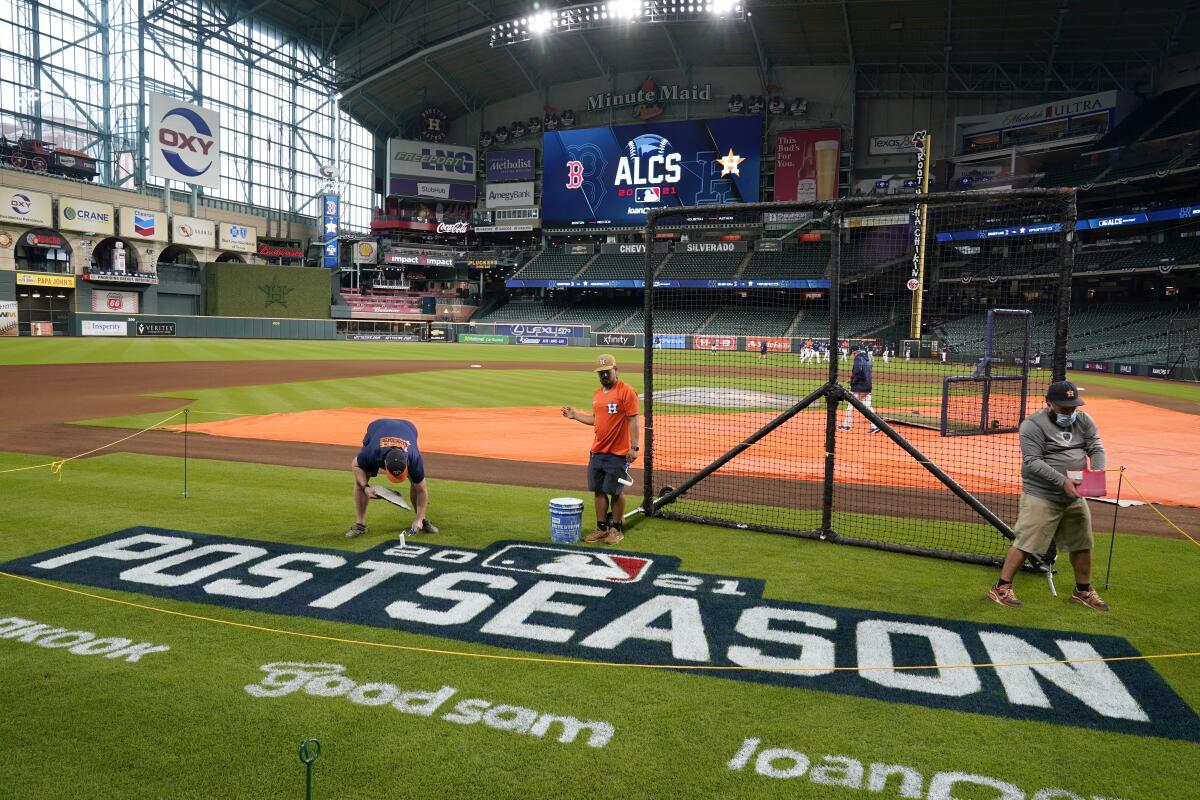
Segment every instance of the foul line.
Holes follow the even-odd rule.
[[[165,423],[185,413],[186,408],[176,412],[160,421],[117,440],[85,452],[67,458],[30,466],[0,470],[0,475],[47,468],[61,480],[63,468],[68,462],[82,458],[115,446],[161,426]]]
[[[0,576],[92,599],[171,616],[273,634],[345,644],[427,654],[501,661],[570,666],[670,670],[737,672],[818,672],[915,671],[961,669],[1045,666],[1063,664],[1103,663],[1129,661],[1144,661],[1200,657],[1200,652],[1194,652],[1085,659],[1069,659],[1003,663],[979,663],[947,665],[844,667],[759,667],[680,664],[650,664],[597,661],[493,654],[448,650],[354,639],[262,626],[167,609],[79,590],[23,576],[0,572]]]
[[[1147,499],[1145,495],[1140,489],[1127,475],[1125,466],[1118,469],[1107,471],[1119,472],[1125,482],[1129,483],[1147,505],[1172,528],[1194,544],[1200,547],[1200,542],[1185,531],[1162,513],[1155,504]]]

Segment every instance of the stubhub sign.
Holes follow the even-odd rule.
[[[0,564],[3,572],[198,603],[401,630],[491,646],[592,661],[733,668],[716,674],[723,678],[858,696],[882,702],[903,703],[1138,735],[1200,741],[1200,719],[1125,638],[907,615],[765,598],[762,580],[681,571],[679,560],[671,556],[501,540],[482,550],[389,542],[361,552],[142,527],[137,527]]]

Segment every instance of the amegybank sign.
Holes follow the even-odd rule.
[[[503,540],[483,549],[386,543],[358,552],[149,528],[134,528],[1,564],[3,572],[190,602],[372,626],[576,659],[671,666],[740,668],[720,671],[720,677],[866,698],[1131,734],[1200,741],[1198,717],[1125,639],[1097,634],[985,624],[764,598],[764,581],[681,571],[678,559],[667,556]]]
[[[487,189],[486,208],[535,206],[534,193],[534,182],[526,182],[495,184],[488,184]]]

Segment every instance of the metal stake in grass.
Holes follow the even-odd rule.
[[[312,800],[312,777],[313,763],[320,756],[320,741],[314,738],[310,738],[303,741],[299,747],[299,757],[301,761],[306,767],[306,800]]]
[[[1118,486],[1114,506],[1114,511],[1112,528],[1104,586],[1105,590],[1109,588],[1109,580],[1111,572],[1111,566],[1117,523],[1123,479],[1123,474],[1126,468],[1122,465],[1119,471]]]
[[[183,497],[188,497],[187,484],[188,443],[188,433],[189,409],[185,408],[184,413],[183,451]]]

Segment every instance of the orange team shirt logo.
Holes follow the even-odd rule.
[[[628,418],[638,416],[638,397],[629,385],[619,381],[606,393],[603,388],[596,389],[593,398],[594,436],[591,453],[608,453],[623,456],[629,453],[631,446],[628,423]]]
[[[410,448],[411,444],[408,440],[400,437],[389,436],[385,436],[380,438],[380,447],[383,448],[397,447],[406,450]]]

